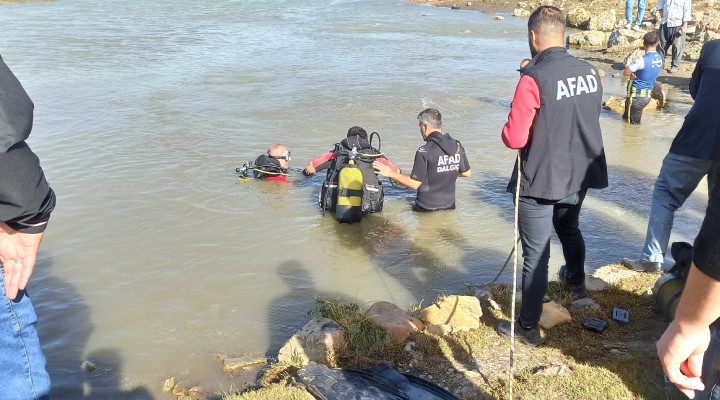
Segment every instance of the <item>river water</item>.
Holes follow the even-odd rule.
[[[40,319],[39,327],[54,384],[54,399],[160,398],[159,381],[172,375],[210,386],[229,385],[212,353],[274,352],[306,320],[315,296],[347,299],[367,306],[375,300],[388,300],[405,307],[493,279],[512,246],[512,202],[504,190],[515,156],[498,139],[518,77],[519,60],[528,57],[525,19],[494,20],[491,15],[409,4],[402,0],[271,1],[219,0],[209,2],[64,0],[0,7],[0,52],[36,103],[35,127],[29,143],[40,157],[48,179],[58,195],[58,206],[46,234],[30,288]],[[294,176],[287,185],[258,181],[236,181],[235,169],[278,141],[292,148],[292,166],[302,168],[308,160],[325,152],[354,124],[381,133],[383,151],[406,171],[411,169],[414,152],[422,143],[417,128],[416,114],[428,105],[442,110],[445,129],[465,144],[474,177],[458,182],[456,211],[417,215],[408,209],[413,192],[388,186],[384,211],[353,225],[338,225],[330,214],[322,215],[314,201],[323,178]],[[601,116],[612,187],[589,193],[581,220],[588,247],[587,270],[640,254],[653,185],[661,162],[691,103],[685,88],[671,88],[669,110],[646,113],[641,126],[627,126],[611,111]],[[704,184],[677,215],[672,240],[692,240],[702,220],[707,191]],[[624,82],[604,63],[606,95],[622,95]],[[563,262],[559,247],[553,243],[551,272]],[[88,358],[97,361],[98,370],[84,374],[79,365]],[[506,270],[500,281],[509,282],[512,275]]]

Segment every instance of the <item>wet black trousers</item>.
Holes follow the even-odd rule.
[[[550,244],[551,232],[553,228],[561,242],[566,265],[568,269],[567,283],[579,283],[584,282],[585,243],[579,227],[579,213],[587,191],[583,190],[561,200],[555,201],[526,197],[519,197],[519,227],[523,253],[522,302],[519,317],[521,325],[525,327],[531,327],[537,325],[542,313],[543,299],[547,291],[548,273],[548,264],[550,256]]]
[[[622,117],[624,121],[633,124],[640,124],[644,108],[647,106],[651,99],[650,97],[626,97],[625,104],[624,112]]]

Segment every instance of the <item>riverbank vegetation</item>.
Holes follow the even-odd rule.
[[[547,298],[569,309],[573,321],[543,331],[547,342],[539,348],[533,348],[517,343],[515,347],[513,375],[514,398],[558,400],[610,398],[615,399],[683,399],[678,391],[665,383],[654,345],[666,326],[666,322],[656,308],[651,289],[659,275],[635,273],[600,290],[589,291],[599,307],[573,308],[568,291],[559,282],[550,282]],[[308,314],[333,319],[346,331],[347,342],[332,359],[333,368],[365,368],[385,362],[402,372],[418,376],[438,384],[463,399],[508,399],[509,342],[496,333],[497,323],[510,319],[511,288],[503,285],[488,288],[496,307],[484,296],[481,300],[483,311],[480,328],[466,332],[453,333],[443,337],[423,331],[412,334],[405,343],[398,343],[391,340],[363,314],[360,306],[327,299],[317,299],[315,309]],[[224,400],[257,399],[288,399],[303,398],[303,390],[293,377],[301,365],[273,364],[266,369],[260,382],[260,391],[225,395]],[[604,332],[596,333],[583,328],[583,323],[590,316],[609,322]],[[630,322],[625,326],[611,320],[613,307],[629,311]],[[417,314],[419,307],[411,306],[412,310]]]

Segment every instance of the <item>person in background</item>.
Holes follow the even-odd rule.
[[[661,17],[661,23],[659,32],[660,36],[660,52],[664,60],[670,47],[673,46],[671,67],[668,73],[676,73],[679,67],[683,53],[688,23],[691,19],[691,0],[658,0],[657,8]]]
[[[645,11],[646,5],[646,0],[638,0],[638,8],[637,15],[634,25],[633,22],[632,13],[633,11],[635,0],[626,0],[625,9],[625,18],[626,22],[625,29],[631,29],[635,31],[640,31]]]
[[[417,150],[411,174],[408,176],[392,170],[378,161],[373,164],[376,173],[385,176],[402,185],[418,191],[413,210],[418,211],[435,211],[455,208],[455,197],[456,181],[458,177],[471,177],[471,169],[464,150],[460,142],[456,140],[446,133],[442,133],[442,116],[438,110],[430,108],[421,112],[418,116],[420,133],[426,143]]]
[[[643,37],[643,43],[645,51],[644,55],[630,62],[624,70],[624,75],[631,77],[627,86],[627,94],[623,116],[623,120],[632,124],[639,124],[641,120],[643,111],[650,101],[655,82],[662,68],[662,58],[657,51],[659,40],[658,32],[653,31],[646,33]]]
[[[287,172],[291,158],[290,152],[287,147],[279,144],[272,144],[269,148],[266,154],[263,154],[257,157],[253,165],[253,173],[255,179],[265,179],[269,181],[282,182],[287,182]]]
[[[598,71],[589,64],[570,55],[565,48],[565,17],[559,8],[542,5],[532,13],[528,21],[528,38],[532,59],[522,70],[507,121],[502,130],[502,140],[507,147],[520,150],[521,163],[515,165],[507,190],[518,197],[519,228],[523,252],[522,299],[518,320],[499,323],[498,332],[502,337],[509,337],[514,323],[516,339],[528,345],[537,346],[543,343],[538,324],[542,313],[543,299],[547,290],[551,231],[553,226],[561,242],[566,265],[560,268],[560,279],[567,284],[574,299],[586,297],[584,264],[585,260],[585,243],[579,227],[579,213],[588,188],[607,188],[608,182],[606,162],[599,119],[603,93]],[[515,193],[519,178],[519,193]]]
[[[720,99],[717,94],[720,93],[720,38],[704,44],[689,83],[689,91],[695,102],[687,115],[668,152],[664,159],[654,187],[645,243],[639,259],[622,258],[621,263],[632,270],[658,273],[662,271],[662,266],[667,249],[673,224],[675,211],[682,206],[704,177],[708,175],[708,191],[713,192],[720,169],[717,162],[712,161],[720,146]]]
[[[34,105],[18,80],[0,57],[0,273],[3,279],[1,292],[3,304],[0,315],[0,397],[5,400],[49,399],[50,378],[46,370],[46,362],[36,330],[37,318],[26,288],[35,266],[39,247],[51,213],[56,203],[55,195],[46,180],[38,159],[26,142],[32,128]]]

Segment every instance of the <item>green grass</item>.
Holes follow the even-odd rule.
[[[549,298],[569,309],[574,321],[544,331],[546,344],[538,348],[531,348],[519,343],[515,345],[513,390],[515,399],[558,400],[595,399],[672,400],[685,398],[674,388],[666,388],[663,384],[661,368],[656,356],[654,344],[667,324],[655,308],[654,299],[646,293],[659,277],[651,274],[638,274],[604,290],[589,293],[603,310],[571,310],[569,293],[561,283],[551,282],[548,288]],[[501,307],[500,311],[490,308],[485,300],[481,300],[483,314],[479,329],[440,337],[424,332],[413,333],[409,340],[414,343],[412,356],[396,343],[389,342],[383,331],[363,315],[359,306],[334,300],[317,299],[314,309],[308,314],[333,319],[346,330],[346,345],[337,356],[337,366],[354,368],[371,366],[385,362],[404,372],[427,376],[429,380],[447,388],[463,400],[508,399],[509,341],[498,336],[495,330],[500,321],[509,320],[511,295],[511,286],[493,286],[489,292]],[[298,367],[276,364],[268,370],[260,384],[276,391],[265,390],[260,397],[226,397],[225,400],[261,398],[271,400],[306,398],[297,396],[296,390],[286,387],[290,377]],[[533,374],[541,366],[564,364],[572,371],[569,375],[548,377]],[[601,334],[585,330],[581,325],[590,315],[608,321],[607,329]],[[623,326],[611,320],[613,306],[630,312],[630,324]],[[418,304],[410,309],[416,311],[421,308]]]

